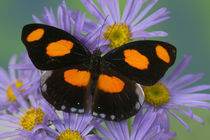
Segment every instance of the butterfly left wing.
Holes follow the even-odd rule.
[[[99,74],[99,78],[98,78],[95,91],[93,95],[93,100],[92,107],[91,111],[93,116],[97,117],[111,121],[120,121],[129,118],[137,113],[141,107],[144,101],[144,94],[142,90],[141,86],[134,81],[130,80],[126,77],[116,72],[110,68],[105,66],[101,66],[103,70],[101,74]]]
[[[118,72],[130,79],[135,81],[140,84],[149,86],[154,84],[163,76],[170,66],[174,64],[176,56],[176,48],[172,45],[168,43],[160,41],[157,41],[145,40],[143,41],[136,41],[129,43],[126,44],[118,48],[112,50],[106,54],[102,57],[102,63],[106,64],[110,67],[117,72]]]
[[[88,65],[90,58],[91,54],[87,48],[78,40],[75,37],[68,33],[63,30],[50,26],[42,24],[28,24],[23,27],[22,34],[22,41],[25,45],[30,58],[33,63],[38,69],[43,70],[54,70],[60,68],[87,63]]]
[[[90,83],[90,79],[91,75],[89,70],[87,66],[85,65],[78,65],[76,66],[70,67],[56,70],[48,71],[44,72],[41,78],[40,84],[42,94],[44,98],[58,110],[61,110],[66,112],[79,113],[84,113],[87,109],[89,105],[90,91],[89,92],[90,88],[89,89]]]

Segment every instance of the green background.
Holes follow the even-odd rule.
[[[165,22],[155,26],[148,30],[163,30],[169,33],[169,36],[164,38],[158,38],[164,41],[169,41],[177,47],[178,53],[176,64],[180,62],[184,54],[192,55],[193,58],[190,64],[184,73],[194,73],[205,72],[205,77],[198,83],[209,84],[210,82],[209,77],[210,79],[210,67],[209,63],[210,57],[210,26],[210,17],[209,12],[210,0],[160,0],[155,6],[152,11],[156,10],[161,7],[166,6],[171,12],[171,19]],[[61,0],[0,0],[0,65],[5,68],[7,68],[7,64],[12,54],[19,53],[23,51],[24,47],[20,40],[21,32],[23,25],[33,22],[31,15],[34,14],[39,17],[44,12],[43,7],[45,6],[49,7],[53,7],[54,12],[57,13],[57,7],[61,2]],[[193,140],[201,139],[202,140],[209,139],[210,135],[210,112],[206,111],[207,110],[194,109],[194,112],[205,120],[205,124],[204,126],[184,116],[180,115],[187,122],[191,128],[191,132],[189,132],[176,120],[172,118],[172,122],[171,126],[172,130],[177,132],[176,140],[190,139]],[[82,5],[79,0],[67,0],[68,7],[72,8],[75,10],[81,9],[83,12],[87,10]],[[119,0],[121,4],[121,8],[123,8],[126,0]],[[92,17],[89,13],[87,17]]]

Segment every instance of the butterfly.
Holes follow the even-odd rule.
[[[36,68],[43,71],[40,82],[40,87],[43,97],[58,110],[74,113],[84,113],[90,110],[93,116],[107,120],[114,121],[119,121],[124,120],[136,114],[140,109],[144,101],[144,93],[140,85],[149,86],[153,85],[163,76],[170,66],[174,64],[176,57],[176,48],[172,45],[166,42],[150,40],[134,41],[121,46],[110,51],[102,56],[100,49],[95,49],[92,54],[80,41],[70,34],[60,29],[50,26],[42,24],[28,24],[23,27],[22,34],[22,41],[26,47],[29,56]]]

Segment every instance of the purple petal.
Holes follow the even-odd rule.
[[[84,29],[83,27],[84,32],[88,32],[86,33],[92,32],[97,29],[100,27],[98,26],[102,26],[93,21],[89,19],[85,19],[85,20]]]
[[[166,12],[167,8],[162,8],[158,10],[142,21],[140,22],[142,23],[140,23],[133,28],[133,30],[143,30],[147,28],[162,22],[170,18],[171,17],[163,17],[169,13],[170,12]],[[134,27],[134,24],[133,25]]]
[[[12,64],[14,65],[9,65],[9,68],[12,69],[26,70],[36,70],[36,67],[32,64]]]
[[[1,131],[0,134],[0,138],[3,138],[1,139],[11,137],[19,135],[20,132],[16,130],[8,130],[6,131]]]
[[[174,94],[178,94],[177,93],[181,95],[182,94],[192,93],[205,90],[209,90],[210,89],[210,85],[198,85],[200,86],[195,86],[188,88],[187,88],[177,91],[178,92]]]
[[[145,5],[145,2],[149,1],[147,0],[135,0],[135,1],[130,9],[130,12],[127,17],[126,24],[129,24],[132,28],[133,26],[132,21],[133,21],[141,9],[143,5],[144,3]]]
[[[118,138],[119,136],[118,135],[123,132],[121,132],[121,131],[116,129],[114,126],[113,122],[109,121],[105,121],[106,125],[108,129],[114,137]]]
[[[3,85],[8,86],[9,82],[10,84],[10,80],[8,76],[8,75],[4,69],[0,67],[0,75],[1,79],[0,77],[0,83]]]
[[[63,118],[65,126],[67,129],[70,129],[70,114],[68,113],[63,112]]]
[[[84,114],[83,119],[81,122],[81,123],[78,129],[81,133],[82,132],[83,135],[83,132],[87,127],[90,123],[93,118],[92,116],[88,114]]]
[[[186,123],[178,116],[174,113],[169,110],[167,111],[173,116],[185,126],[188,131],[190,131],[190,127],[186,124],[188,123]]]
[[[24,110],[28,110],[30,108],[27,102],[24,98],[20,93],[14,84],[11,86],[11,87],[14,94],[19,104],[21,104],[21,106],[22,106]]]
[[[5,114],[1,115],[0,116],[0,120],[3,120],[11,122],[17,124],[19,124],[19,120],[20,122],[19,118],[16,117],[11,115]]]
[[[152,2],[147,5],[147,6],[139,15],[133,22],[132,24],[134,25],[138,23],[150,10],[158,1],[159,0],[153,0]]]
[[[41,124],[40,125],[36,125],[33,129],[32,131],[35,133],[37,130],[42,129],[46,130],[47,131],[51,134],[55,136],[58,136],[58,132],[57,131],[52,129],[48,126]]]
[[[147,111],[144,115],[144,119],[143,117],[142,122],[143,123],[139,124],[139,128],[135,137],[135,138],[142,139],[151,127],[155,120],[157,115],[157,113],[148,111],[148,113]],[[143,126],[145,127],[142,127]]]
[[[172,90],[177,90],[187,86],[199,80],[203,77],[203,75],[205,74],[201,73],[196,75],[194,74],[188,74],[184,76],[183,76],[174,82],[169,86],[167,87]]]
[[[104,19],[104,16],[103,15],[97,7],[92,0],[80,0],[83,4],[94,17],[101,23],[103,23]]]
[[[126,120],[120,122],[121,129],[123,133],[124,137],[125,140],[128,140],[129,138],[129,132],[128,125]]]
[[[120,140],[124,140],[125,137],[124,136],[121,126],[119,122],[113,122],[113,126],[116,128],[114,129],[118,131],[118,139]]]
[[[16,123],[11,123],[3,121],[0,121],[0,126],[8,127],[12,128],[16,128],[14,129],[19,128],[20,128],[20,125]]]
[[[101,137],[97,135],[90,134],[90,135],[85,136],[85,140],[106,140]]]
[[[120,13],[119,0],[114,0],[114,4],[112,5],[114,5],[113,10],[115,10],[114,14],[115,12],[116,14],[116,20],[119,24],[120,20]]]
[[[163,31],[155,31],[149,32],[141,30],[137,30],[133,32],[132,33],[132,38],[133,40],[141,38],[146,38],[161,37],[168,36],[168,33],[167,33]]]
[[[42,18],[45,24],[52,26],[57,27],[57,26],[56,20],[52,9],[51,7],[49,11],[45,6],[44,8],[45,14],[42,15]]]
[[[131,132],[131,139],[133,139],[134,140],[138,130],[139,124],[140,124],[142,119],[143,119],[143,113],[142,115],[143,111],[142,113],[143,109],[141,109],[137,114],[132,125]]]
[[[97,0],[97,1],[99,4],[104,13],[104,15],[108,18],[106,19],[108,24],[111,25],[115,23],[114,16],[111,12],[108,6],[109,4],[108,5],[109,1],[101,0]],[[105,21],[101,22],[102,23]]]
[[[203,120],[199,117],[197,115],[190,113],[192,112],[187,112],[181,109],[177,108],[174,109],[174,110],[180,113],[193,119],[204,125],[204,120]]]
[[[78,17],[77,19],[76,17],[75,23],[81,23],[79,24],[74,24],[74,34],[77,38],[81,38],[81,35],[80,35],[82,32],[85,20],[86,14],[84,13],[81,17],[80,13],[81,14],[79,10],[78,12],[77,18]]]
[[[94,125],[97,130],[101,132],[99,133],[101,133],[109,140],[114,140],[118,139],[116,138],[109,132],[103,127],[99,124],[96,124]]]
[[[13,81],[17,80],[16,79],[16,77],[15,70],[13,69],[9,69],[10,80]],[[10,60],[9,65],[9,66],[15,64],[16,63],[16,59],[17,59],[16,55],[13,55]]]
[[[71,130],[75,130],[75,128],[77,120],[77,114],[75,113],[69,113],[71,114],[70,117],[70,128]]]
[[[184,100],[188,101],[189,99],[189,101],[193,100],[197,101],[195,100],[200,101],[198,100],[203,101],[209,101],[210,99],[210,94],[182,94],[178,93],[178,95],[171,98],[174,100],[176,99],[177,100]]]
[[[173,71],[168,77],[164,83],[165,83],[166,87],[170,86],[170,85],[179,75],[179,73],[180,75],[187,66],[191,60],[192,58],[192,56],[189,56],[185,55],[182,61]]]
[[[42,24],[42,23],[39,18],[38,18],[34,15],[32,15],[32,17],[34,21],[35,22],[41,24]]]

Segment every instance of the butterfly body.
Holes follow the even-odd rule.
[[[64,31],[50,26],[39,24],[30,24],[23,27],[22,40],[25,45],[29,55],[32,61],[37,68],[46,71],[42,74],[40,87],[44,98],[58,110],[62,110],[66,112],[79,113],[84,113],[90,110],[93,116],[108,120],[119,121],[126,119],[136,114],[141,107],[144,101],[144,94],[140,85],[153,85],[162,77],[170,66],[174,63],[176,55],[176,48],[170,44],[160,41],[137,41],[128,43],[118,48],[112,50],[105,55],[101,56],[102,53],[99,48],[92,53],[78,40],[75,37]]]

